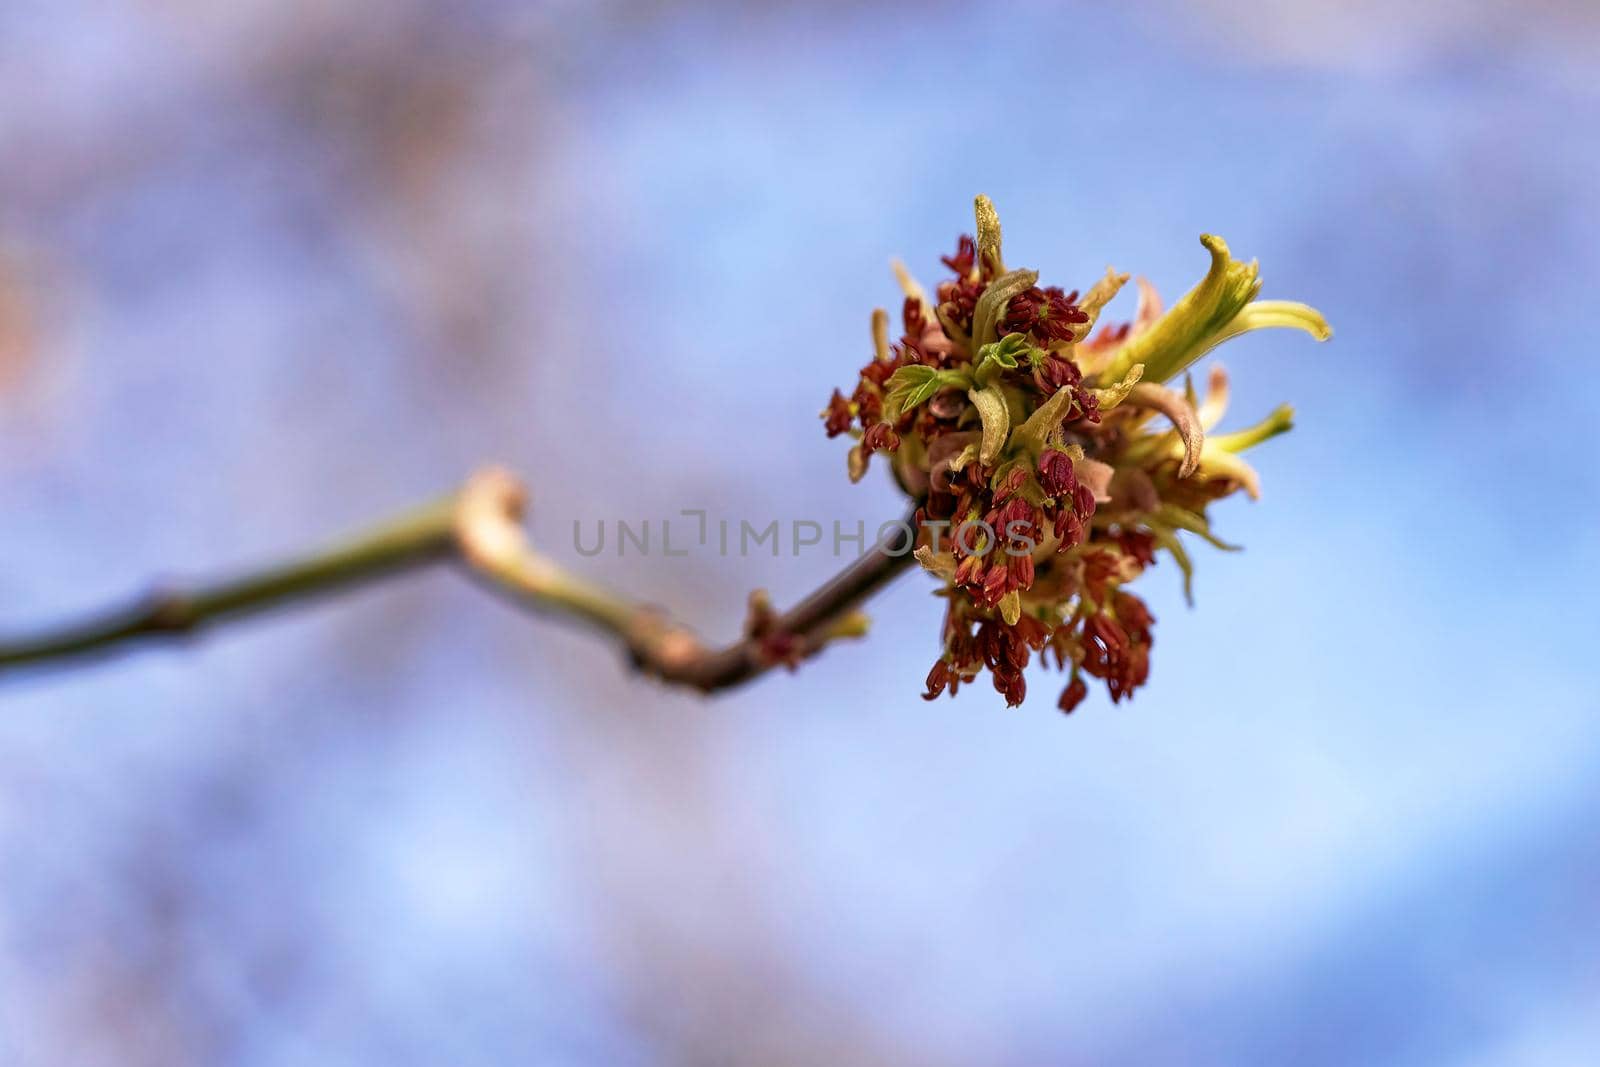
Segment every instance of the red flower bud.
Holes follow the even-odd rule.
[[[963,276],[970,274],[976,264],[977,256],[977,247],[974,238],[968,235],[961,235],[958,240],[957,252],[952,256],[941,257],[941,262],[952,271],[958,275]]]
[[[862,445],[868,451],[879,451],[892,452],[898,449],[900,442],[900,437],[888,422],[879,422],[868,428],[863,436]]]
[[[1096,502],[1093,490],[1087,485],[1079,483],[1074,492],[1074,511],[1082,520],[1086,521],[1094,515],[1096,507]]]
[[[996,690],[1004,695],[1008,707],[1020,706],[1024,701],[1026,693],[1026,683],[1021,671],[994,672],[994,683]]]
[[[1070,714],[1087,696],[1087,685],[1080,675],[1074,675],[1069,683],[1064,689],[1058,702],[1059,709],[1064,713]]]
[[[1013,298],[1008,305],[1004,323],[1004,333],[1030,333],[1044,344],[1071,341],[1075,338],[1075,328],[1090,321],[1088,314],[1074,304],[1077,293],[1066,294],[1058,287],[1033,287]]]
[[[1027,480],[1027,472],[1025,468],[1019,465],[1011,470],[993,490],[993,500],[998,504],[1005,501],[1009,497],[1020,490]]]
[[[1040,456],[1038,463],[1039,481],[1045,492],[1052,496],[1070,499],[1074,496],[1078,485],[1075,469],[1070,455],[1061,450],[1052,448],[1044,451]]]
[[[839,390],[835,389],[822,416],[825,421],[825,429],[830,438],[837,436],[849,430],[854,417],[849,403]]]

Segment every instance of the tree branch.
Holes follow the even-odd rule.
[[[56,665],[109,656],[151,639],[189,637],[212,625],[323,596],[382,576],[444,560],[456,560],[492,590],[538,612],[578,620],[621,642],[635,668],[665,681],[708,692],[738,685],[777,665],[793,666],[835,639],[864,633],[864,619],[856,608],[914,562],[910,554],[893,555],[876,546],[785,614],[771,613],[761,592],[753,595],[743,638],[721,649],[709,648],[690,630],[655,608],[632,602],[568,572],[529,545],[521,524],[528,494],[519,482],[503,469],[490,468],[474,474],[459,493],[304,559],[220,583],[159,591],[141,600],[41,634],[0,641],[0,674],[22,667]]]
[[[243,617],[300,600],[326,595],[356,583],[451,556],[455,552],[454,525],[458,498],[452,497],[378,527],[367,534],[295,562],[210,585],[159,590],[130,605],[30,637],[0,642],[0,670],[70,658],[99,658],[146,639],[187,637],[214,623]]]

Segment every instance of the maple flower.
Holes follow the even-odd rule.
[[[1325,341],[1332,333],[1321,315],[1305,304],[1259,300],[1259,266],[1235,260],[1221,237],[1200,238],[1212,260],[1204,279],[1168,310],[1143,278],[1133,321],[1094,329],[1104,308],[1130,278],[1113,270],[1082,291],[1040,285],[1037,271],[1005,268],[998,216],[986,196],[976,199],[977,235],[960,237],[956,253],[941,260],[953,275],[929,293],[896,264],[904,296],[901,339],[889,342],[887,312],[873,313],[874,352],[849,399],[836,390],[822,414],[828,434],[854,437],[847,469],[859,481],[874,453],[884,454],[900,487],[916,502],[919,562],[939,580],[946,605],[940,652],[926,678],[926,699],[951,694],[986,671],[1009,705],[1022,704],[1027,688],[1024,673],[1034,656],[1069,674],[1057,706],[1070,713],[1087,697],[1089,677],[1101,682],[1114,703],[1130,698],[1149,678],[1155,619],[1130,585],[1164,553],[1173,560],[1190,595],[1193,566],[1182,534],[1233,550],[1212,532],[1207,512],[1212,503],[1240,491],[1259,497],[1259,477],[1239,454],[1291,428],[1293,410],[1283,405],[1253,427],[1225,434],[1212,433],[1228,406],[1228,375],[1214,363],[1201,399],[1187,372],[1216,346],[1248,330],[1292,326]]]

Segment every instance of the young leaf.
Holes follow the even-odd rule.
[[[980,348],[973,377],[975,382],[981,387],[989,385],[1007,370],[1018,369],[1021,359],[1031,362],[1045,357],[1043,351],[1031,345],[1024,334],[1014,332],[996,342],[984,345]]]
[[[926,402],[943,389],[950,388],[968,389],[972,383],[968,376],[962,372],[953,370],[940,370],[920,364],[912,364],[899,369],[889,378],[885,409],[892,420]]]

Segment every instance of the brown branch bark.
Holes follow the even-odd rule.
[[[109,656],[153,640],[189,637],[218,623],[285,607],[391,574],[440,561],[458,561],[489,588],[533,610],[583,622],[620,642],[636,669],[665,681],[707,693],[742,684],[778,664],[794,665],[838,637],[857,636],[865,629],[857,607],[915,562],[909,552],[895,555],[876,546],[786,613],[754,612],[743,638],[719,649],[706,646],[694,632],[652,607],[630,601],[564,570],[530,545],[521,525],[527,492],[511,474],[492,467],[473,475],[459,493],[334,547],[287,564],[226,581],[169,589],[42,633],[0,641],[0,675],[27,667],[58,666]]]

